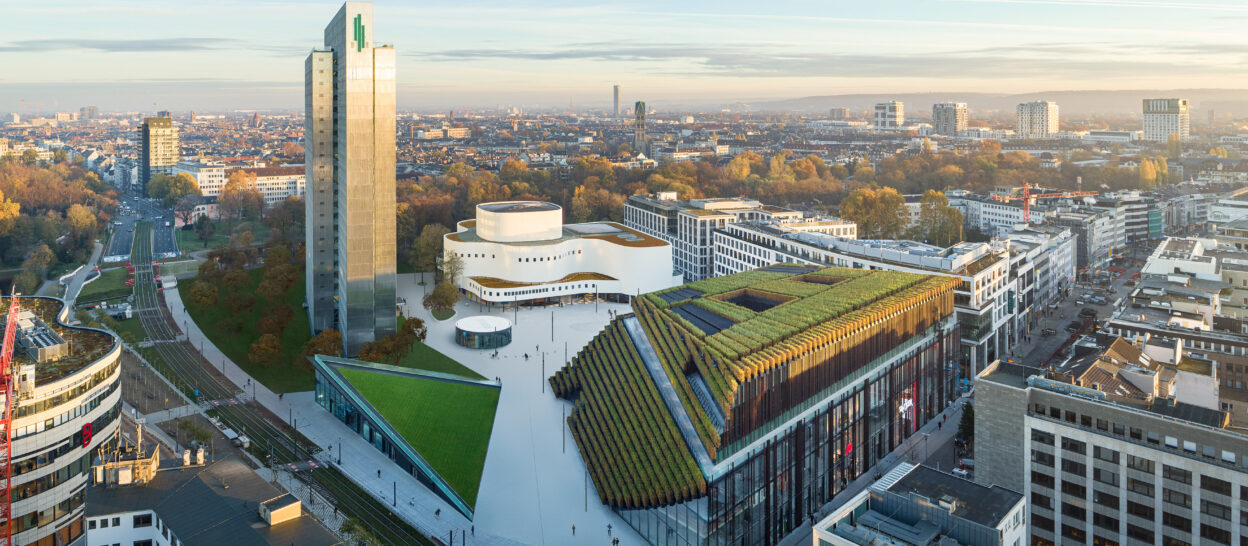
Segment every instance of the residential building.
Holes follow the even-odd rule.
[[[904,462],[813,526],[814,544],[836,546],[920,545],[952,543],[965,546],[1013,546],[1027,542],[1027,504],[1023,494],[998,486],[986,487],[928,466],[918,466]]]
[[[797,265],[789,263],[645,294],[634,301],[631,313],[618,316],[549,381],[555,395],[575,403],[567,421],[599,498],[653,545],[744,544],[774,546],[807,522],[808,518],[933,419],[958,396],[956,360],[958,332],[953,314],[957,279],[942,276]]]
[[[612,301],[629,301],[638,294],[669,288],[683,282],[681,273],[672,269],[672,246],[667,242],[611,222],[563,224],[563,208],[551,203],[531,201],[480,203],[476,208],[476,219],[459,222],[457,232],[444,235],[444,254],[460,259],[462,273],[452,281],[470,300],[503,305],[569,303],[587,297],[602,298]]]
[[[1055,137],[1059,131],[1059,109],[1057,103],[1049,101],[1036,101],[1019,104],[1017,108],[1017,122],[1015,134],[1019,139],[1041,139]]]
[[[1171,135],[1176,135],[1181,140],[1187,140],[1190,136],[1190,124],[1189,103],[1188,99],[1180,98],[1170,98],[1166,99],[1143,99],[1143,140],[1158,142],[1167,142]]]
[[[1248,498],[1248,436],[1231,428],[1228,413],[1199,403],[1209,398],[1207,383],[1184,383],[1182,368],[1156,362],[1136,346],[1118,339],[1101,355],[1094,354],[1062,371],[1047,371],[999,361],[976,378],[976,482],[986,486],[996,485],[1021,491],[1029,499],[1030,545],[1066,543],[1237,544],[1247,535],[1240,525],[1239,504]]]
[[[153,117],[145,118],[139,129],[139,176],[138,185],[144,187],[154,174],[172,174],[174,169],[180,158],[179,128],[173,126],[171,117]]]
[[[876,128],[896,128],[903,127],[905,123],[904,103],[900,101],[890,101],[875,104],[874,109],[874,123]]]
[[[1033,263],[1034,279],[1033,297],[1036,309],[1055,304],[1060,297],[1068,293],[1076,278],[1076,255],[1077,239],[1072,230],[1065,227],[1044,224],[1029,226],[1015,230],[1008,235],[1011,252],[1018,252],[1026,255],[1026,262]],[[1012,263],[1010,276],[1019,277]],[[1026,309],[1025,305],[1020,305],[1020,309]],[[1019,288],[1020,294],[1025,291]]]
[[[937,135],[954,136],[967,129],[968,117],[966,103],[945,102],[933,104],[933,130]]]
[[[659,192],[654,194],[630,196],[625,206],[624,226],[665,241],[673,247],[673,266],[684,275],[687,282],[715,276],[712,256],[714,247],[711,231],[736,222],[760,220],[783,222],[796,222],[804,219],[801,212],[763,204],[754,200],[742,198],[726,198],[679,201],[675,192]],[[823,227],[836,236],[856,238],[856,224],[838,220]]]
[[[968,229],[973,229],[991,237],[1004,237],[1021,225],[1027,224],[1024,219],[1025,214],[1021,201],[997,201],[988,197],[963,191],[951,191],[946,193],[950,205],[960,210],[963,215],[963,225]],[[1045,208],[1033,206],[1030,211],[1031,223],[1042,223],[1047,215]]]
[[[904,240],[857,240],[817,231],[803,231],[788,223],[754,221],[728,224],[712,231],[715,276],[727,275],[780,263],[790,263],[905,272],[953,277],[961,281],[956,289],[955,308],[960,331],[962,377],[971,378],[978,369],[1007,352],[1015,340],[1013,305],[1016,297],[1014,284],[1010,277],[1008,249],[1004,244],[964,243],[945,248]]]
[[[844,121],[849,120],[850,113],[848,108],[844,107],[834,107],[829,109],[829,119],[833,121]]]
[[[20,297],[21,315],[15,324],[17,339],[23,350],[15,350],[13,356],[15,401],[12,410],[10,457],[12,465],[11,541],[15,544],[71,544],[79,540],[87,527],[84,519],[86,494],[92,457],[98,447],[118,429],[121,411],[120,366],[121,345],[113,335],[101,330],[67,325],[69,310],[60,299],[42,297]]]
[[[395,163],[396,159],[395,74],[395,48],[373,42],[373,4],[366,2],[346,2],[324,31],[324,46],[313,50],[306,60],[305,115],[306,220],[306,300],[312,334],[331,327],[342,333],[345,353],[354,356],[363,344],[396,331]]]
[[[1118,221],[1126,219],[1115,216],[1111,209],[1091,207],[1068,207],[1054,212],[1049,218],[1049,223],[1071,229],[1077,239],[1076,254],[1076,267],[1080,275],[1092,273],[1108,268],[1115,248],[1114,244],[1117,239],[1117,234],[1125,232]]]

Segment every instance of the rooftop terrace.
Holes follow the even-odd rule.
[[[41,363],[37,363],[29,357],[26,351],[14,350],[13,357],[14,365],[36,364],[36,385],[42,385],[65,378],[83,369],[108,354],[117,343],[116,338],[111,334],[105,331],[82,327],[69,326],[59,320],[64,309],[64,302],[56,298],[19,296],[21,309],[31,312],[49,326],[52,331],[68,342],[69,348],[69,356],[58,360]],[[0,301],[7,306],[9,299],[0,297]]]

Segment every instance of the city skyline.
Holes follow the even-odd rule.
[[[655,103],[711,105],[846,93],[983,92],[1021,93],[1051,90],[1168,88],[1183,80],[1185,88],[1248,88],[1248,72],[1241,67],[1248,43],[1236,28],[1248,14],[1248,7],[1224,0],[1193,3],[1141,0],[1074,2],[1063,0],[951,0],[874,5],[795,6],[774,11],[735,2],[705,10],[695,4],[674,9],[644,2],[631,9],[605,5],[506,6],[493,2],[467,7],[378,3],[390,15],[383,23],[399,50],[397,99],[399,109],[498,106],[612,108],[611,85],[621,84],[624,104],[640,99]],[[8,69],[0,90],[0,111],[17,111],[19,99],[42,103],[44,111],[96,104],[108,111],[257,108],[299,110],[301,74],[287,61],[306,56],[318,12],[333,9],[335,3],[237,2],[169,7],[113,0],[84,8],[50,4],[8,7],[0,58]],[[1110,19],[1114,28],[1097,26]],[[144,29],[142,35],[120,29]]]

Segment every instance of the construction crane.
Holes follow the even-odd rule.
[[[1070,198],[1090,196],[1096,196],[1100,192],[1092,191],[1067,191],[1061,192],[1032,194],[1030,190],[1030,183],[1025,181],[1021,196],[1013,196],[993,195],[991,199],[1004,202],[1023,200],[1024,222],[1030,222],[1030,205],[1036,199],[1051,199]]]
[[[0,422],[0,482],[3,486],[3,497],[0,501],[0,518],[3,522],[3,529],[0,533],[0,545],[11,546],[12,542],[11,485],[12,469],[11,432],[12,412],[16,404],[12,361],[13,347],[16,330],[16,319],[19,308],[17,295],[15,291],[10,298],[10,305],[6,321],[3,344],[0,348],[0,391],[4,396],[4,404],[2,418]]]

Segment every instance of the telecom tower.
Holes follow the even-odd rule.
[[[633,147],[636,152],[646,153],[646,105],[644,101],[638,101],[635,103],[634,136],[634,142]]]

